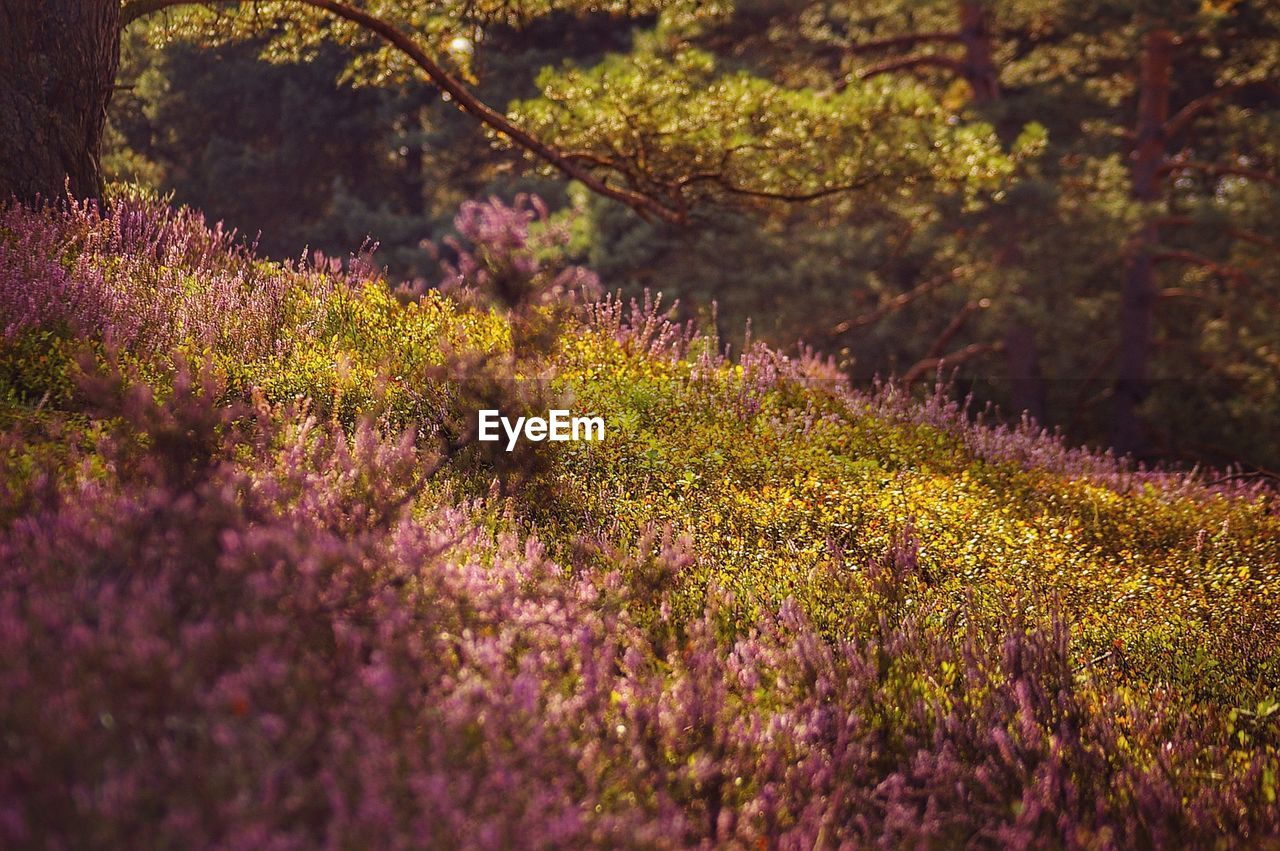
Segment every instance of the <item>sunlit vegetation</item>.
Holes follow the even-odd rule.
[[[123,199],[105,216],[90,204],[38,213],[15,205],[0,217],[0,519],[0,841],[21,846],[686,847],[964,846],[1102,847],[1257,845],[1280,836],[1275,718],[1280,671],[1280,517],[1274,492],[1226,473],[1141,470],[1035,432],[978,424],[942,394],[922,405],[889,388],[860,393],[825,359],[754,346],[733,358],[711,334],[666,320],[660,306],[600,296],[594,276],[559,259],[567,231],[529,203],[466,205],[441,289],[395,292],[361,258],[287,266],[261,261],[193,213]],[[467,440],[479,399],[508,410],[563,407],[607,419],[606,442],[526,445],[512,454]]]

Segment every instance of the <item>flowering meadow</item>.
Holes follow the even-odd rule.
[[[532,202],[468,204],[459,215],[442,287],[392,290],[366,260],[269,264],[195,213],[124,199],[107,212],[73,202],[41,211],[9,206],[0,222],[0,848],[1007,848],[1262,847],[1280,845],[1280,503],[1273,491],[1229,472],[1139,470],[1036,431],[986,426],[941,394],[921,404],[886,388],[857,392],[822,358],[753,346],[732,356],[712,337],[668,320],[660,305],[602,297],[593,275],[559,260],[563,231]],[[477,408],[543,412],[552,405],[607,419],[604,443],[524,444],[512,453],[473,441]]]

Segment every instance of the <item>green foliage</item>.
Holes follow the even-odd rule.
[[[905,535],[918,541],[921,584],[911,599],[938,622],[994,623],[1014,612],[1043,618],[1059,607],[1070,620],[1080,663],[1099,657],[1124,681],[1191,699],[1239,704],[1264,698],[1280,676],[1274,631],[1265,613],[1280,603],[1280,532],[1271,495],[1248,499],[1138,482],[1126,490],[1092,477],[1072,477],[991,457],[967,447],[963,425],[930,422],[849,392],[828,366],[753,349],[737,364],[717,358],[712,340],[675,341],[680,335],[653,312],[624,318],[620,302],[596,307],[597,319],[574,327],[535,374],[515,363],[503,376],[516,384],[537,374],[545,400],[606,417],[608,441],[555,448],[540,482],[550,496],[516,503],[515,520],[538,528],[552,548],[571,554],[578,541],[603,535],[631,545],[650,527],[666,525],[694,541],[696,557],[672,590],[676,616],[694,617],[710,584],[729,590],[743,604],[732,620],[745,629],[758,611],[794,597],[830,636],[843,636],[857,617],[846,581]],[[226,336],[178,338],[174,348],[209,363],[229,378],[229,390],[281,405],[305,400],[314,415],[353,427],[363,417],[373,416],[391,430],[414,424],[423,436],[455,432],[471,413],[457,376],[440,371],[448,362],[509,351],[512,337],[500,312],[479,306],[466,307],[434,291],[418,297],[396,296],[381,279],[283,271],[245,259],[257,276],[284,285],[282,320],[258,326],[274,335],[270,346]],[[29,417],[34,406],[73,412],[84,402],[68,394],[70,337],[31,332],[4,347],[9,415]],[[461,493],[484,498],[493,461],[474,456],[454,483]],[[137,379],[166,385],[168,370],[159,351],[135,359]],[[141,302],[164,275],[137,278],[127,291]]]
[[[84,345],[64,330],[41,330],[25,331],[0,348],[0,393],[4,398],[0,404],[7,408],[20,405],[62,404],[70,400],[74,386],[74,373],[75,355]]]
[[[796,777],[829,777],[832,790],[877,790],[935,750],[947,756],[935,788],[958,796],[921,835],[970,835],[949,829],[985,789],[979,824],[1001,823],[1049,764],[1069,800],[1095,818],[1095,799],[1119,820],[1168,812],[1175,832],[1192,795],[1202,836],[1245,831],[1211,793],[1229,780],[1227,799],[1275,804],[1275,709],[1280,680],[1280,522],[1275,491],[1133,468],[1066,448],[1046,435],[976,426],[938,397],[923,407],[889,390],[861,395],[827,362],[754,346],[736,360],[721,356],[717,341],[669,323],[658,309],[607,298],[568,318],[566,287],[583,281],[551,249],[567,230],[525,208],[471,205],[458,218],[458,294],[392,292],[368,267],[282,268],[234,250],[193,216],[120,206],[124,227],[90,209],[10,215],[15,232],[50,234],[27,242],[75,263],[62,291],[94,290],[129,308],[174,298],[168,283],[182,280],[187,301],[138,328],[131,355],[103,347],[138,311],[82,318],[54,334],[28,331],[0,342],[0,363],[23,365],[20,391],[0,396],[6,427],[0,449],[2,539],[24,571],[4,601],[13,662],[2,671],[74,706],[79,725],[54,720],[28,691],[6,711],[22,735],[5,740],[41,797],[73,812],[79,805],[55,779],[70,771],[134,778],[144,797],[91,810],[93,820],[130,834],[129,819],[173,791],[153,778],[160,762],[201,805],[219,788],[281,775],[242,768],[241,754],[302,772],[284,788],[325,790],[306,742],[320,734],[353,742],[331,769],[364,793],[420,755],[444,760],[436,777],[499,775],[502,801],[543,788],[530,766],[607,778],[571,784],[570,811],[589,786],[608,813],[644,814],[644,794],[670,794],[710,843],[721,829],[705,812],[751,805],[765,782],[796,797],[782,820],[798,819],[811,796]],[[500,450],[456,454],[458,430],[490,399],[604,416],[604,443],[544,444],[519,459]],[[203,762],[163,759],[109,732],[116,720],[158,731],[148,740],[190,748]],[[384,644],[342,645],[358,627],[413,652],[380,678]],[[41,360],[81,345],[86,374],[66,396],[63,360]],[[185,710],[191,733],[169,739],[175,707],[209,691],[209,705]],[[1110,782],[1118,770],[1158,780],[1159,796]],[[992,765],[1011,766],[999,790],[963,779]],[[4,296],[41,283],[0,268]],[[846,828],[875,806],[856,799],[834,820]],[[349,735],[378,729],[381,760],[370,767],[366,742]],[[236,302],[247,277],[274,304]],[[570,628],[587,602],[599,618],[589,631]],[[253,733],[232,751],[218,725]],[[1053,833],[1039,819],[1020,827],[1028,837]],[[543,318],[563,320],[558,337],[540,334]],[[56,833],[46,805],[29,822]],[[75,666],[67,669],[64,635],[75,639]],[[492,765],[524,742],[510,770]],[[414,811],[418,799],[395,793],[396,805]],[[259,734],[257,712],[280,722]],[[301,829],[328,822],[308,810]]]
[[[685,575],[685,603],[696,608],[706,582],[732,589],[741,600],[801,599],[812,616],[841,636],[852,613],[836,578],[858,570],[906,533],[919,539],[922,585],[912,596],[941,623],[959,617],[971,622],[1063,606],[1074,628],[1080,664],[1101,654],[1130,681],[1206,700],[1267,693],[1280,674],[1266,612],[1280,602],[1280,538],[1272,498],[1250,503],[1222,498],[1173,497],[1154,490],[1122,494],[1095,484],[982,460],[967,453],[953,434],[859,410],[821,380],[763,390],[751,401],[756,378],[731,367],[692,378],[689,363],[655,364],[642,354],[626,354],[597,334],[577,343],[576,360],[562,375],[586,410],[603,412],[612,427],[609,445],[577,451],[564,462],[588,524],[607,517],[632,530],[651,522],[670,523],[697,543],[696,568]],[[572,521],[565,533],[590,531]],[[600,359],[609,364],[608,378],[600,377]],[[563,518],[538,518],[543,529]]]
[[[175,203],[191,205],[247,235],[267,257],[293,260],[308,249],[338,256],[357,250],[373,235],[386,246],[383,260],[402,276],[428,274],[435,266],[417,244],[430,221],[428,206],[431,163],[423,162],[422,148],[434,141],[424,123],[435,97],[429,90],[357,89],[336,82],[349,54],[333,44],[322,47],[306,64],[275,66],[258,59],[264,40],[223,46],[215,51],[179,42],[157,50],[135,34],[127,41],[121,79],[129,86],[115,101],[110,124],[120,143],[107,165],[113,178],[145,182],[171,193]]]
[[[978,192],[997,188],[1010,170],[989,127],[950,125],[947,114],[921,88],[876,84],[849,86],[839,93],[785,88],[745,71],[723,72],[709,53],[686,49],[669,56],[642,48],[624,56],[613,56],[591,69],[547,70],[538,78],[542,98],[513,105],[512,114],[521,123],[587,161],[610,163],[646,192],[692,205],[716,197],[804,199],[863,189],[891,194],[906,193],[921,183]]]
[[[367,85],[385,85],[415,79],[423,81],[422,70],[366,29],[298,0],[272,0],[268,2],[236,3],[229,8],[205,9],[198,7],[180,10],[165,17],[156,35],[163,40],[186,40],[207,44],[271,37],[262,54],[273,62],[292,62],[311,57],[326,44],[338,43],[354,49],[345,72],[348,80]],[[487,0],[434,0],[428,4],[402,0],[364,0],[350,6],[412,34],[420,44],[464,75],[470,76],[475,46],[484,42],[488,30],[527,26],[554,13],[644,16],[671,4],[670,0]]]
[[[1263,176],[1280,168],[1273,83],[1280,68],[1280,17],[1265,2],[1069,3],[1046,0],[675,3],[408,3],[377,0],[355,4],[400,28],[492,105],[511,104],[509,116],[609,183],[652,195],[689,222],[678,228],[641,220],[612,201],[582,202],[591,220],[580,229],[580,250],[631,295],[653,287],[682,300],[687,316],[709,324],[714,301],[725,340],[751,320],[757,337],[784,346],[799,338],[832,352],[855,378],[906,373],[942,357],[962,389],[1018,418],[1023,409],[1081,441],[1104,445],[1110,437],[1121,297],[1137,226],[1147,218],[1162,219],[1154,286],[1159,294],[1151,351],[1152,389],[1142,408],[1150,456],[1276,467],[1273,432],[1280,411],[1276,297],[1277,191]],[[303,233],[334,254],[355,249],[367,232],[388,246],[383,259],[397,276],[430,275],[413,235],[446,231],[441,214],[464,197],[549,186],[532,159],[524,175],[502,134],[477,132],[446,103],[424,103],[413,68],[362,30],[292,1],[174,12],[156,22],[153,38],[195,38],[205,46],[245,38],[274,62],[310,59],[315,69],[373,86],[412,115],[403,122],[360,113],[374,129],[309,170],[343,174],[346,185],[295,177],[289,185],[311,187],[301,202],[274,203],[256,190],[233,218],[283,257]],[[1133,202],[1130,170],[1142,39],[1152,26],[1170,26],[1180,36],[1170,95],[1173,112],[1224,86],[1229,93],[1167,141],[1169,155],[1255,172],[1253,177],[1192,169],[1170,172],[1158,203]],[[249,133],[230,142],[200,122],[166,121],[207,151],[197,172],[226,176],[179,198],[215,209],[219,186],[268,185],[250,175],[307,161],[306,156],[257,157],[258,145],[292,151],[247,114]],[[173,150],[154,161],[144,145],[121,155],[119,168],[173,184],[190,153]],[[972,89],[976,43],[988,48],[994,88],[980,99]],[[200,115],[152,77],[141,93],[152,103],[178,102],[166,115]],[[345,123],[318,116],[306,138],[322,138]],[[248,68],[226,83],[247,90]]]

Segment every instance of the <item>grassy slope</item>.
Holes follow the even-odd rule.
[[[921,423],[919,414],[849,394],[822,380],[785,382],[750,398],[753,379],[722,365],[711,380],[685,381],[667,376],[687,372],[688,362],[658,365],[644,356],[625,356],[594,338],[566,372],[589,410],[604,412],[614,430],[608,445],[574,453],[565,462],[571,504],[581,510],[553,520],[576,532],[611,520],[627,535],[651,522],[670,523],[694,536],[699,568],[689,579],[694,594],[707,581],[774,603],[793,595],[834,632],[843,624],[839,572],[856,571],[906,533],[918,539],[924,584],[917,605],[934,608],[940,620],[960,611],[969,619],[1061,605],[1073,627],[1082,662],[1105,655],[1105,665],[1136,680],[1208,697],[1254,700],[1269,694],[1277,681],[1274,613],[1280,584],[1280,524],[1273,497],[1247,499],[1184,488],[1178,478],[1132,483],[1068,474],[977,455],[966,440],[966,427]],[[600,372],[601,359],[608,363],[608,379],[583,380]]]
[[[452,802],[462,836],[488,818],[525,841],[544,804],[528,802],[558,782],[567,819],[607,848],[643,824],[670,845],[725,842],[716,813],[731,807],[741,842],[765,845],[783,835],[805,848],[879,833],[951,847],[983,834],[992,847],[1012,843],[1006,827],[1033,844],[1109,848],[1113,834],[1142,845],[1226,836],[1225,844],[1278,834],[1276,696],[1280,678],[1280,518],[1274,493],[1191,476],[1134,471],[1035,434],[973,426],[951,405],[852,392],[822,362],[755,349],[735,361],[651,310],[601,302],[565,326],[554,349],[516,368],[546,380],[542,399],[607,418],[604,444],[547,444],[516,459],[471,446],[418,493],[407,482],[476,411],[465,367],[514,345],[504,314],[444,295],[395,296],[375,277],[276,267],[235,252],[196,220],[143,208],[129,227],[82,210],[49,218],[11,211],[0,222],[0,305],[8,332],[0,348],[0,546],[23,554],[23,565],[0,577],[0,612],[16,663],[0,677],[28,696],[0,712],[20,734],[7,740],[34,835],[136,839],[137,804],[87,815],[60,778],[73,775],[88,789],[135,788],[171,815],[168,783],[184,788],[191,811],[220,823],[228,790],[294,771],[276,792],[303,809],[244,805],[271,830],[313,838],[338,823],[312,780],[331,771],[361,791],[400,771],[401,759],[443,760],[431,777],[467,776],[500,791]],[[150,483],[147,461],[165,457],[178,481],[192,473],[186,423],[215,422],[246,396],[283,423],[275,442],[244,443],[226,481],[195,501]],[[74,374],[104,369],[169,396],[181,359],[213,369],[226,386],[215,410],[180,392],[172,423],[139,402],[123,431]],[[235,650],[254,619],[245,607],[270,613],[244,636],[244,652],[285,660],[252,693],[301,737],[223,746],[209,730],[251,730],[257,705],[234,694],[228,723],[220,685],[254,673]],[[358,727],[380,744],[365,768],[300,759],[312,735],[342,737]],[[370,702],[364,657],[334,653],[327,642],[352,628],[401,669]],[[145,740],[190,748],[168,762],[98,728],[106,705]],[[438,795],[391,784],[383,802],[417,819]],[[410,518],[370,531],[371,503],[415,495]],[[429,540],[454,527],[470,535],[464,547],[424,556],[403,542]],[[340,436],[362,420],[418,440],[389,448],[365,430],[348,446]],[[212,703],[184,710],[196,736],[172,737],[173,707],[206,690]],[[225,543],[260,533],[282,544],[278,561]],[[347,623],[320,563],[363,616]],[[498,487],[502,466],[529,462],[530,475]],[[80,725],[47,722],[47,702],[57,700]],[[1070,629],[1069,661],[1060,650],[1050,613]],[[665,530],[687,536],[685,548],[655,545]],[[94,535],[43,531],[50,518]],[[199,639],[217,650],[204,658],[183,643]],[[152,665],[159,646],[175,668]],[[112,527],[120,509],[136,526]]]
[[[708,583],[735,593],[742,623],[756,606],[794,597],[833,635],[848,627],[846,584],[904,534],[918,540],[922,582],[911,601],[942,623],[1004,621],[1016,610],[1041,613],[1060,605],[1072,627],[1079,658],[1144,689],[1242,707],[1270,697],[1280,677],[1274,612],[1280,590],[1280,523],[1273,494],[1208,487],[1178,475],[1132,474],[1108,460],[1068,451],[1049,438],[973,427],[936,399],[927,407],[851,392],[821,364],[757,349],[735,364],[715,354],[713,344],[673,329],[652,312],[610,303],[566,333],[546,370],[567,405],[606,416],[610,433],[604,445],[556,445],[537,497],[520,502],[514,515],[567,558],[581,538],[632,543],[648,528],[668,525],[691,536],[697,560],[681,578],[689,614],[700,608]],[[215,364],[237,389],[256,387],[274,402],[308,398],[316,413],[350,422],[366,411],[394,424],[438,421],[452,403],[447,384],[428,371],[452,353],[507,346],[506,329],[498,314],[461,308],[447,297],[395,298],[380,280],[336,279],[315,271],[285,270],[232,253],[194,222],[178,219],[166,238],[180,246],[163,257],[85,238],[98,225],[82,221],[50,239],[66,243],[57,263],[103,271],[102,287],[121,291],[153,313],[126,344],[126,360],[158,386],[166,383],[173,352]],[[5,346],[2,370],[6,420],[30,420],[60,406],[74,409],[69,360],[82,341],[46,330],[18,334]],[[475,496],[486,492],[483,466],[460,477]]]

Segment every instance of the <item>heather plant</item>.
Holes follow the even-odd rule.
[[[1275,690],[1277,635],[1267,609],[1275,604],[1278,559],[1274,495],[1264,487],[1242,487],[1211,472],[1188,474],[1132,469],[1124,462],[1067,448],[1050,436],[970,424],[953,405],[916,412],[889,388],[871,396],[854,393],[810,357],[789,358],[757,349],[737,365],[702,354],[683,359],[677,342],[667,357],[632,351],[607,324],[576,348],[586,404],[620,424],[606,461],[600,448],[567,461],[589,517],[610,517],[624,529],[649,520],[672,523],[697,539],[701,557],[689,576],[688,604],[696,609],[704,583],[716,580],[746,599],[795,595],[831,634],[838,634],[847,596],[824,577],[835,545],[864,559],[875,557],[909,526],[921,539],[921,572],[940,617],[1004,618],[1016,598],[1042,615],[1056,598],[1073,624],[1079,665],[1101,656],[1106,666],[1191,699],[1264,700]],[[615,373],[602,375],[597,365],[603,357]]]
[[[188,214],[126,204],[105,214],[85,205],[5,214],[49,262],[6,254],[4,322],[24,329],[0,348],[9,390],[0,402],[0,845],[7,847],[1172,847],[1254,847],[1280,842],[1277,792],[1280,520],[1274,493],[1207,473],[1139,470],[1033,432],[976,425],[944,398],[917,408],[887,389],[854,393],[820,357],[751,346],[737,360],[650,301],[603,298],[574,313],[562,297],[588,279],[556,256],[558,233],[531,202],[467,206],[447,255],[454,292],[392,292],[366,262],[267,265]],[[476,406],[530,411],[553,400],[607,418],[607,440],[508,454],[470,441]],[[126,304],[188,278],[183,313],[133,325],[112,315],[34,314],[18,296],[28,270],[68,268],[64,290]],[[66,346],[59,395],[14,364],[47,355],[55,338]],[[249,279],[271,282],[274,300],[222,288]],[[235,311],[253,306],[270,319],[238,326]]]
[[[642,627],[631,604],[645,585],[625,583],[609,560],[662,575],[687,568],[681,543],[647,536],[633,558],[616,553],[573,576],[508,531],[494,536],[477,506],[408,505],[424,460],[409,437],[382,438],[367,424],[352,434],[276,411],[234,438],[220,427],[240,415],[217,405],[213,387],[174,393],[165,404],[139,396],[125,403],[121,436],[161,441],[163,433],[180,432],[209,450],[181,477],[166,465],[187,452],[105,481],[81,481],[57,504],[10,524],[0,546],[9,567],[0,581],[5,737],[0,785],[7,845],[188,845],[306,847],[318,844],[434,847],[767,844],[1055,844],[1075,848],[1274,835],[1277,812],[1264,776],[1275,770],[1275,755],[1233,748],[1223,724],[1192,728],[1078,677],[1060,624],[1048,631],[1013,623],[1002,637],[971,634],[960,642],[931,627],[902,592],[918,579],[915,543],[901,543],[881,562],[868,565],[868,603],[890,602],[856,635],[831,643],[812,626],[793,600],[740,635],[726,632],[722,608],[733,601],[712,590],[703,614],[677,628],[668,620]]]
[[[249,253],[235,248],[234,236],[206,226],[198,215],[189,211],[173,212],[155,202],[123,200],[111,216],[104,216],[93,203],[69,201],[34,211],[11,205],[0,230],[4,235],[1,262],[6,315],[6,336],[11,339],[25,330],[48,330],[59,327],[152,357],[185,346],[217,348],[243,358],[260,356],[279,344],[286,311],[287,275],[256,263]]]

